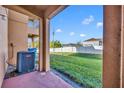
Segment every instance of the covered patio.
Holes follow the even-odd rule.
[[[1,70],[2,75],[1,82],[3,81],[2,86],[3,87],[21,87],[19,88],[26,87],[46,87],[44,88],[51,87],[71,87],[70,85],[51,72],[50,73],[49,48],[49,23],[51,18],[68,6],[62,5],[22,5],[24,6],[16,5],[4,5],[2,6],[7,8],[31,17],[32,18],[41,20],[40,21],[40,29],[39,34],[40,38],[39,43],[40,44],[39,51],[39,70],[35,72],[33,72],[15,77],[9,79],[3,80],[4,76],[6,72],[5,70]],[[107,5],[105,6],[104,7],[104,37],[103,35],[104,40],[103,61],[103,87],[119,87],[124,87],[124,41],[124,23],[123,17],[124,7],[120,5],[116,6],[112,5],[112,6]],[[3,55],[1,56],[2,58],[0,59],[4,59],[4,55]],[[1,63],[4,64],[5,62]],[[4,66],[3,64],[2,67]]]

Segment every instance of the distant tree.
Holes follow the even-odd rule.
[[[56,40],[57,41],[51,41],[50,44],[50,48],[58,48],[62,47],[62,45],[60,41]]]
[[[81,45],[81,41],[79,41],[78,40],[77,45]]]

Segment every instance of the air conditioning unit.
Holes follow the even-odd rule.
[[[23,52],[18,52],[17,55],[17,71],[21,73],[24,73],[33,71],[35,66],[35,53],[33,52],[27,52],[21,51]]]

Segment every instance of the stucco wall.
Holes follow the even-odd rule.
[[[0,87],[1,87],[5,73],[6,73],[7,65],[7,63],[6,63],[8,59],[8,22],[7,13],[7,9],[4,8],[0,6]]]
[[[28,20],[28,16],[22,14],[11,10],[10,9],[8,14],[9,18],[8,22],[9,34],[9,63],[13,65],[16,65],[17,61],[17,52],[20,51],[27,51],[28,45],[28,29],[27,24]]]

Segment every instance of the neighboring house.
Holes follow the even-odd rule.
[[[82,42],[80,43],[84,46],[102,46],[103,44],[103,40],[100,38],[91,38]]]

